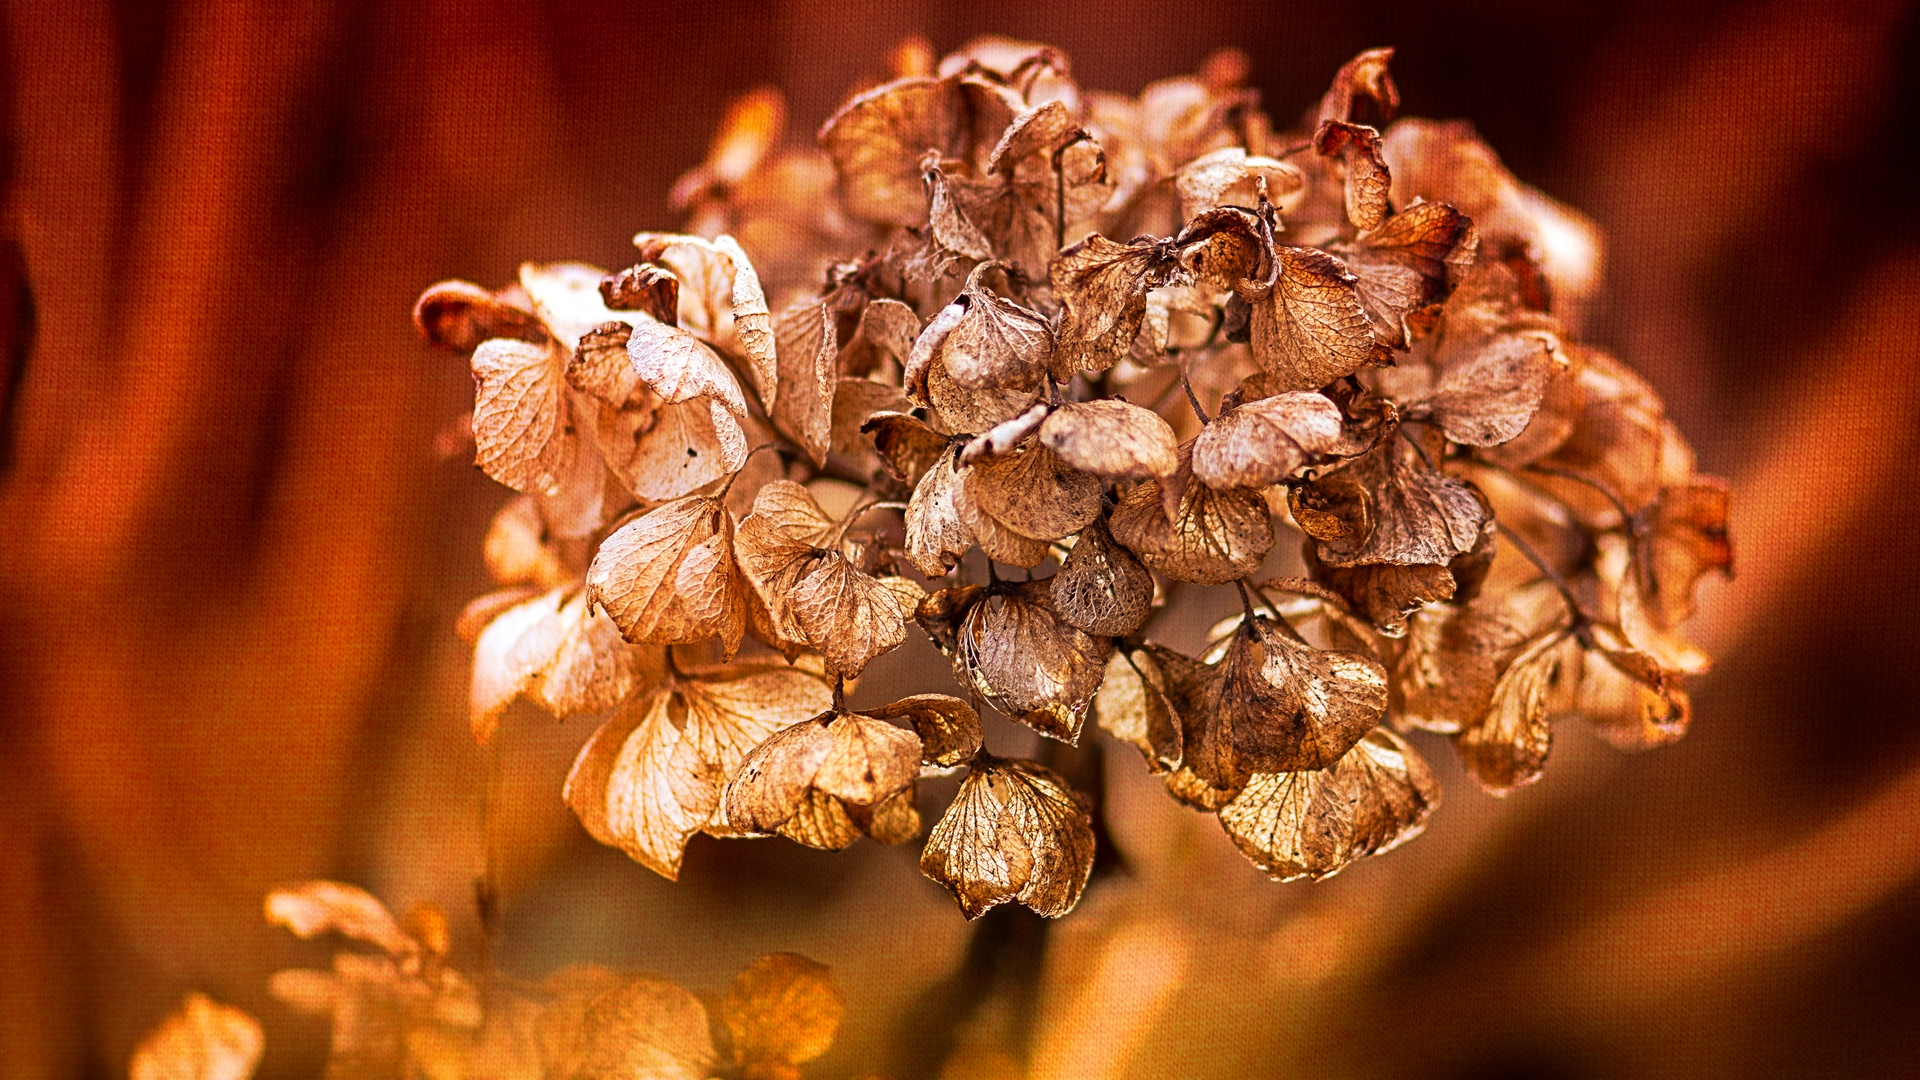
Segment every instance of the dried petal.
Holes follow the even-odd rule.
[[[1236,845],[1258,867],[1276,881],[1328,877],[1356,859],[1384,852],[1418,835],[1439,799],[1439,786],[1429,767],[1411,747],[1390,731],[1375,728],[1327,770],[1254,775],[1234,799],[1219,810],[1221,823]]]
[[[649,1080],[708,1080],[720,1060],[712,1040],[708,1012],[697,997],[674,984],[653,976],[634,976],[595,996],[572,1027],[571,1040],[553,1032],[554,1052],[543,1053],[550,1075],[573,1077],[643,1077]]]
[[[749,754],[730,778],[720,799],[730,828],[745,835],[784,834],[806,845],[838,849],[860,834],[834,824],[840,817],[852,822],[848,812],[871,809],[907,791],[918,776],[923,746],[916,734],[883,721],[856,714],[827,712],[774,734]],[[822,798],[838,806],[824,806]]]
[[[1490,708],[1481,721],[1453,735],[1462,763],[1489,794],[1501,795],[1539,779],[1548,755],[1550,740],[1547,711],[1548,694],[1565,664],[1578,657],[1578,646],[1563,632],[1555,631],[1530,642],[1505,669],[1492,691]]]
[[[833,402],[837,383],[839,347],[837,332],[838,314],[826,303],[815,300],[792,305],[782,312],[777,323],[779,381],[783,391],[771,411],[776,428],[793,439],[818,465],[824,464],[831,441]]]
[[[1268,505],[1257,491],[1243,489],[1217,490],[1189,479],[1181,493],[1176,514],[1170,520],[1164,508],[1161,481],[1148,481],[1123,495],[1109,522],[1115,539],[1141,557],[1148,567],[1176,580],[1207,584],[1222,584],[1255,572],[1275,542]],[[1171,481],[1176,484],[1183,478],[1177,474]]]
[[[972,706],[957,698],[942,694],[922,694],[907,697],[886,706],[870,710],[867,714],[877,719],[906,720],[920,736],[924,764],[949,768],[965,763],[981,750],[984,737],[979,717]]]
[[[904,625],[913,608],[893,586],[855,568],[841,551],[820,547],[840,530],[803,486],[784,480],[766,484],[755,498],[753,512],[741,522],[734,538],[737,560],[757,598],[772,620],[771,632],[782,643],[799,643],[824,655],[832,672],[851,679],[872,659],[905,641]]]
[[[1149,570],[1136,556],[1116,542],[1103,519],[1097,519],[1081,531],[1075,545],[1052,580],[1052,600],[1058,614],[1067,623],[1092,635],[1120,636],[1133,633],[1144,624],[1150,612],[1155,587]]]
[[[1072,535],[1094,520],[1100,513],[1102,486],[1097,478],[1068,467],[1056,453],[1044,446],[1034,444],[1016,454],[993,461],[985,461],[961,471],[959,480],[965,491],[964,520],[985,548],[987,541],[975,523],[982,513],[1020,536],[1044,541]]]
[[[1188,691],[1195,707],[1191,715],[1183,714],[1186,744],[1182,762],[1214,787],[1239,788],[1253,772],[1289,772],[1330,767],[1378,722],[1387,705],[1387,674],[1377,660],[1355,653],[1315,649],[1270,620],[1259,618],[1236,629],[1221,659],[1207,671],[1204,681]]]
[[[283,926],[302,939],[310,939],[328,933],[337,933],[352,940],[374,945],[390,955],[397,957],[417,952],[420,946],[401,929],[384,904],[363,889],[333,881],[315,880],[276,889],[266,897],[265,916],[270,924]]]
[[[677,876],[687,840],[713,817],[724,783],[751,751],[778,730],[830,707],[833,695],[822,678],[803,669],[771,664],[740,664],[673,679],[651,694],[634,697],[594,733],[577,758],[566,782],[566,799],[588,831],[603,843],[620,847],[641,864],[671,879]]]
[[[871,438],[882,459],[895,477],[910,485],[917,485],[925,473],[948,450],[949,438],[935,431],[923,421],[909,415],[883,412],[875,415],[861,425],[861,430]]]
[[[473,352],[471,363],[476,385],[473,426],[476,446],[476,466],[497,481],[530,494],[556,495],[579,450],[569,403],[564,397],[564,356],[552,347],[497,337],[481,343]]]
[[[1054,409],[1039,427],[1039,440],[1075,470],[1108,479],[1129,480],[1170,477],[1178,468],[1177,441],[1170,425],[1153,411],[1118,399],[1066,404]]]
[[[1097,691],[1111,647],[1111,639],[1086,633],[1064,620],[1053,604],[1051,583],[1045,579],[991,588],[968,613],[960,629],[954,657],[956,668],[977,693],[1003,712],[1046,735],[1071,743],[1076,742],[1089,704]]]
[[[497,338],[516,339],[534,345],[547,345],[551,339],[539,317],[528,307],[469,282],[450,280],[431,286],[422,293],[412,313],[416,326],[429,343],[461,353],[470,352],[486,340]]]
[[[1150,642],[1136,647],[1120,642],[1111,656],[1093,708],[1098,725],[1112,736],[1139,748],[1151,772],[1164,773],[1179,767],[1183,754],[1182,710],[1188,707],[1184,689],[1204,674],[1205,664]]]
[[[1317,115],[1319,123],[1329,120],[1348,121],[1354,119],[1356,99],[1367,99],[1382,120],[1391,120],[1398,109],[1400,100],[1398,90],[1387,68],[1395,50],[1391,48],[1377,48],[1361,52],[1339,69],[1327,94],[1322,98]]]
[[[949,888],[969,920],[1004,902],[1016,900],[1045,917],[1059,917],[1075,906],[1091,873],[1094,849],[1091,818],[1083,799],[1059,775],[1028,761],[995,759],[975,767],[930,836],[919,864],[924,874]]]
[[[602,543],[587,574],[588,596],[611,618],[628,641],[664,644],[689,643],[716,637],[723,642],[728,660],[739,646],[746,624],[746,591],[733,558],[733,518],[716,496],[692,496],[658,506],[607,537]]]
[[[1475,342],[1467,357],[1455,356],[1443,367],[1432,391],[1422,400],[1408,405],[1411,415],[1432,417],[1450,440],[1467,446],[1496,446],[1518,437],[1532,421],[1551,379],[1566,367],[1555,351],[1553,339],[1529,334],[1505,334]]]
[[[745,357],[761,403],[770,407],[777,402],[777,357],[773,319],[758,274],[734,237],[723,235],[711,240],[686,235],[641,233],[633,238],[642,258],[669,268],[680,281],[677,324],[715,347]]]
[[[1385,220],[1376,228],[1361,233],[1352,243],[1332,248],[1354,276],[1358,295],[1371,321],[1375,335],[1384,345],[1405,349],[1414,336],[1406,323],[1409,316],[1446,300],[1473,261],[1479,242],[1471,221],[1448,204],[1420,202]]]
[[[1195,438],[1192,450],[1193,476],[1210,488],[1260,488],[1282,482],[1317,455],[1332,449],[1340,438],[1343,421],[1339,408],[1325,396],[1309,391],[1290,391],[1248,402],[1222,413]]]
[[[1054,328],[1058,362],[1070,370],[1093,371],[1104,370],[1129,353],[1145,316],[1147,290],[1167,284],[1181,270],[1177,250],[1167,241],[1147,240],[1123,244],[1095,234],[1060,252],[1047,270],[1060,311]]]
[[[1357,290],[1357,279],[1338,258],[1318,249],[1275,245],[1269,257],[1274,277],[1272,286],[1253,290],[1242,284],[1238,293],[1251,303],[1250,341],[1255,359],[1279,380],[1280,389],[1316,389],[1369,365],[1387,362],[1390,350],[1375,338]]]
[[[1378,228],[1385,219],[1390,185],[1389,171],[1383,156],[1381,134],[1372,127],[1347,123],[1337,119],[1326,119],[1321,122],[1314,140],[1316,152],[1324,156],[1340,155],[1345,163],[1345,202],[1348,219],[1356,228],[1364,231]]]
[[[989,143],[1010,123],[1020,104],[1012,93],[978,78],[960,76],[941,79],[911,77],[890,83],[849,100],[821,129],[818,141],[832,158],[841,181],[842,196],[850,213],[880,224],[908,226],[925,222],[926,205],[919,163],[930,149],[945,157],[960,157],[972,146]]]
[[[946,444],[942,441],[943,453],[922,477],[911,498],[905,516],[906,554],[918,569],[929,578],[943,576],[953,568],[972,546],[973,538],[963,520],[955,500],[958,482],[953,453],[945,452]]]
[[[1474,548],[1491,515],[1474,485],[1427,467],[1415,445],[1399,437],[1319,480],[1290,490],[1290,508],[1301,527],[1320,542],[1316,553],[1321,562],[1336,566],[1376,563],[1443,565]]]

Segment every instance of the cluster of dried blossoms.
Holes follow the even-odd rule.
[[[661,1080],[798,1080],[801,1065],[825,1054],[835,1038],[846,1008],[826,968],[797,954],[771,953],[750,963],[711,1008],[701,997],[663,978],[587,965],[564,968],[536,984],[520,984],[491,975],[484,992],[447,963],[451,936],[444,915],[428,904],[415,908],[402,924],[375,897],[351,885],[314,880],[274,891],[266,898],[266,918],[305,939],[332,934],[371,951],[341,950],[329,970],[290,969],[275,974],[269,988],[284,1004],[332,1020],[328,1077],[412,1077],[523,1080],[554,1078],[645,1077]],[[195,994],[136,1048],[130,1072],[133,1080],[245,1080],[258,1064],[265,1042],[259,1024],[246,1013]]]
[[[1400,732],[1444,732],[1484,787],[1504,793],[1539,776],[1554,720],[1579,715],[1623,747],[1676,739],[1688,720],[1681,679],[1708,661],[1677,634],[1702,572],[1729,568],[1725,485],[1703,476],[1653,391],[1616,360],[1569,339],[1562,312],[1597,276],[1591,227],[1516,181],[1465,125],[1398,119],[1386,49],[1361,54],[1292,130],[1275,131],[1234,52],[1129,98],[1081,90],[1053,49],[987,40],[938,61],[911,44],[895,52],[896,79],[854,96],[820,131],[817,149],[780,149],[780,100],[760,91],[735,106],[707,161],[678,186],[690,234],[640,234],[636,266],[529,265],[502,291],[452,281],[426,291],[415,314],[428,339],[472,355],[478,467],[524,494],[495,520],[485,556],[503,590],[474,602],[472,724],[483,743],[517,698],[561,716],[612,711],[578,756],[565,796],[591,834],[671,878],[692,835],[785,836],[822,849],[919,836],[918,778],[964,767],[965,783],[929,835],[920,865],[974,916],[1006,900],[1059,916],[1079,900],[1094,848],[1088,800],[1044,764],[987,753],[976,708],[983,701],[1053,740],[1078,741],[1086,718],[1139,749],[1175,799],[1213,814],[1253,863],[1275,878],[1321,877],[1415,835],[1439,796],[1432,772]],[[858,713],[846,705],[846,686],[919,624],[948,656],[967,699],[931,692]],[[1147,639],[1171,592],[1191,585],[1228,588],[1242,609],[1198,658]]]

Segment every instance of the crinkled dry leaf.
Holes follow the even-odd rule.
[[[620,848],[643,865],[671,879],[677,875],[687,841],[713,818],[724,783],[751,751],[778,730],[829,708],[833,693],[820,677],[803,669],[773,664],[739,664],[671,679],[651,694],[634,696],[592,736],[577,758],[566,782],[566,800],[595,839]]]
[[[1213,489],[1261,488],[1282,482],[1317,455],[1331,450],[1338,442],[1344,420],[1337,405],[1323,395],[1309,391],[1290,391],[1242,403],[1218,416],[1195,438],[1192,449],[1193,477]]]
[[[982,749],[984,735],[979,717],[972,706],[957,698],[943,694],[921,694],[907,697],[886,706],[869,710],[868,715],[877,719],[904,720],[911,724],[921,739],[924,764],[948,769],[964,764]]]
[[[1437,565],[1362,564],[1351,567],[1327,566],[1314,558],[1312,542],[1304,546],[1304,554],[1314,578],[1337,593],[1378,631],[1390,637],[1401,637],[1409,631],[1407,618],[1428,604],[1454,599],[1458,582],[1449,567]]]
[[[733,559],[733,517],[717,496],[691,496],[658,506],[605,538],[586,576],[589,600],[605,611],[628,641],[661,644],[689,643],[718,637],[729,660],[738,649],[746,626],[746,588]]]
[[[761,403],[770,407],[777,402],[777,357],[772,315],[759,276],[735,238],[723,234],[710,241],[696,236],[644,233],[633,238],[642,258],[669,268],[679,281],[677,324],[715,347],[744,357]]]
[[[1356,237],[1352,243],[1332,248],[1354,276],[1358,295],[1382,344],[1403,349],[1413,340],[1407,317],[1447,300],[1473,260],[1479,243],[1472,222],[1448,204],[1423,202],[1415,204]]]
[[[736,558],[767,616],[777,646],[801,645],[823,654],[831,672],[853,678],[875,657],[894,648],[906,639],[904,626],[915,605],[905,602],[908,592],[895,586],[901,579],[879,580],[855,567],[842,551],[823,548],[841,530],[826,516],[806,487],[785,480],[766,484],[755,498],[753,512],[740,523],[735,535]]]
[[[827,967],[793,953],[772,953],[754,960],[736,976],[720,1009],[730,1036],[733,1055],[746,1076],[763,1078],[786,1074],[793,1066],[816,1059],[831,1047],[846,1009]]]
[[[1167,481],[1148,481],[1123,495],[1109,525],[1117,541],[1138,555],[1148,567],[1176,580],[1212,585],[1234,580],[1256,571],[1275,541],[1268,505],[1259,492],[1245,489],[1217,490],[1178,474]],[[1176,513],[1170,521],[1164,506],[1162,483],[1178,484],[1185,478]],[[1191,443],[1182,449],[1191,452]]]
[[[1115,541],[1104,520],[1098,518],[1081,531],[1058,573],[1052,577],[1052,600],[1057,613],[1067,623],[1092,635],[1118,636],[1134,633],[1144,624],[1150,612],[1154,593],[1154,582],[1145,564]]]
[[[1395,438],[1320,480],[1291,489],[1288,501],[1297,523],[1320,542],[1316,554],[1322,563],[1337,566],[1378,563],[1443,565],[1474,548],[1490,516],[1487,506],[1472,484],[1427,467],[1419,449],[1408,438]]]
[[[142,1038],[133,1053],[129,1068],[130,1080],[246,1080],[251,1077],[264,1051],[264,1033],[259,1023],[244,1011],[219,1003],[200,993],[189,993],[173,1014]]]
[[[524,294],[514,298],[487,290],[470,282],[451,280],[432,285],[420,295],[413,314],[415,323],[421,334],[432,344],[461,353],[470,352],[486,340],[497,338],[517,339],[530,344],[543,345],[551,341],[546,327],[524,301]]]
[[[960,628],[954,655],[956,670],[970,686],[997,709],[1047,735],[1070,743],[1076,742],[1088,707],[1099,685],[1111,648],[1110,638],[1089,634],[1066,621],[1055,607],[1049,578],[990,588],[968,612]]]
[[[884,721],[857,714],[829,711],[773,734],[744,759],[728,781],[721,797],[723,812],[731,829],[744,835],[784,835],[810,846],[839,849],[854,841],[876,808],[908,791],[919,774],[923,743],[916,734]],[[842,818],[853,828],[841,827]]]
[[[1177,249],[1167,240],[1141,240],[1126,245],[1095,234],[1060,252],[1047,270],[1060,311],[1055,323],[1055,346],[1061,364],[1072,371],[1103,371],[1130,352],[1145,315],[1147,291],[1169,283],[1181,270]]]
[[[1111,657],[1093,707],[1098,725],[1112,736],[1139,748],[1151,772],[1163,773],[1180,767],[1183,754],[1182,711],[1188,707],[1185,690],[1204,675],[1205,664],[1153,643],[1136,645],[1120,642]]]
[[[1044,917],[1059,917],[1075,907],[1090,875],[1095,850],[1091,818],[1082,797],[1058,775],[1032,762],[995,759],[977,764],[930,835],[920,862],[921,871],[950,890],[969,920],[1006,901],[1018,901]]]
[[[1417,835],[1439,800],[1440,788],[1428,765],[1405,741],[1386,729],[1374,729],[1325,770],[1255,774],[1233,800],[1219,809],[1219,820],[1236,845],[1261,870],[1277,881],[1327,877],[1357,859],[1386,851]]]
[[[1178,467],[1177,441],[1170,425],[1153,411],[1117,398],[1081,403],[1065,403],[1052,411],[1039,426],[1039,440],[1075,470],[1108,479],[1133,480],[1170,477]]]
[[[1252,773],[1323,769],[1332,765],[1381,720],[1387,704],[1387,673],[1377,660],[1356,653],[1317,649],[1299,640],[1290,630],[1263,617],[1241,625],[1226,645],[1224,654],[1187,693],[1195,707],[1182,713],[1185,740],[1183,763],[1215,788],[1238,789]]]
[[[1315,151],[1324,156],[1339,156],[1345,164],[1345,205],[1348,218],[1354,227],[1363,231],[1378,228],[1386,218],[1390,180],[1388,168],[1383,156],[1381,134],[1372,127],[1347,123],[1337,119],[1326,119],[1321,122],[1314,139]]]
[[[1047,269],[1069,233],[1080,235],[1091,216],[1107,203],[1114,190],[1104,149],[1086,130],[1074,126],[1069,112],[1059,101],[1039,104],[1018,117],[996,144],[983,180],[955,176],[953,193],[960,210],[983,232],[1001,261],[1020,268],[1031,282],[1046,279]]]
[[[817,464],[824,464],[831,442],[833,402],[837,385],[839,347],[836,312],[826,302],[811,300],[792,305],[782,312],[776,324],[780,384],[783,389],[771,412],[776,428],[793,439]]]

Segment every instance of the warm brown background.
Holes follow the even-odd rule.
[[[1106,881],[1055,932],[1032,1022],[1034,1076],[1438,1075],[1507,1077],[1889,1075],[1920,1071],[1920,729],[1914,704],[1915,406],[1920,403],[1920,222],[1913,189],[1920,18],[1900,3],[1549,4],[1447,0],[1405,5],[911,3],[434,3],[9,2],[0,37],[0,749],[0,1077],[121,1076],[131,1042],[194,986],[251,1009],[270,1029],[269,1076],[311,1076],[322,1032],[265,998],[265,972],[325,956],[262,925],[258,898],[274,882],[321,874],[362,882],[397,904],[431,898],[467,915],[484,761],[463,730],[464,653],[448,628],[462,601],[482,588],[478,536],[503,493],[438,448],[472,392],[459,363],[416,342],[406,312],[421,287],[444,276],[503,283],[523,258],[624,263],[632,231],[673,225],[664,197],[735,92],[764,81],[787,87],[802,138],[899,35],[919,29],[943,50],[990,29],[1063,46],[1086,85],[1132,91],[1228,42],[1247,49],[1272,110],[1289,117],[1359,48],[1391,43],[1408,113],[1472,119],[1522,177],[1594,215],[1611,236],[1610,297],[1591,332],[1650,374],[1713,469],[1734,479],[1738,582],[1710,588],[1698,632],[1725,659],[1697,688],[1695,732],[1676,748],[1626,759],[1568,727],[1543,783],[1500,803],[1471,789],[1434,741],[1451,797],[1421,841],[1319,886],[1267,884],[1204,820],[1150,794],[1130,755],[1114,755],[1114,833],[1133,873]],[[758,951],[796,948],[837,967],[855,1010],[824,1075],[871,1067],[917,1075],[949,1004],[927,988],[963,955],[967,928],[902,850],[816,855],[785,845],[696,841],[677,886],[590,844],[558,804],[558,779],[586,730],[525,715],[506,731],[501,858],[510,893],[500,961],[525,974],[584,957],[651,968],[709,989]]]

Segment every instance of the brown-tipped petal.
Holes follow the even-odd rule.
[[[414,321],[421,334],[432,344],[461,353],[469,352],[487,340],[495,338],[517,339],[531,344],[544,345],[550,340],[547,330],[534,312],[470,282],[453,280],[436,284],[422,293],[414,309]]]

